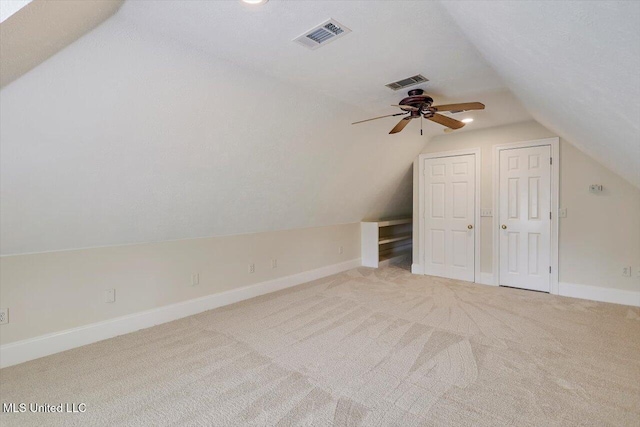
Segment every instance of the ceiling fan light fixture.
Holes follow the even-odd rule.
[[[470,123],[474,121],[474,119],[472,118],[467,118],[460,120],[464,123]]]
[[[244,3],[252,5],[257,5],[264,4],[268,2],[268,0],[240,0]]]

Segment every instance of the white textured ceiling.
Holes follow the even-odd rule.
[[[350,127],[352,121],[395,111],[388,104],[397,103],[405,94],[387,89],[385,84],[420,72],[431,80],[422,87],[439,102],[482,101],[488,109],[471,114],[476,120],[462,131],[526,120],[532,116],[635,184],[640,183],[639,93],[640,89],[640,15],[638,2],[581,2],[271,1],[257,8],[235,1],[130,0],[106,22],[0,90],[1,252],[11,254],[326,225],[401,213],[411,208],[411,162],[429,136],[441,133],[442,127],[426,122],[424,138],[419,137],[417,122],[395,136],[386,135],[395,118]],[[354,31],[343,38],[311,52],[291,40],[330,17]],[[23,54],[8,55],[3,51],[2,64],[9,64],[23,60]],[[29,18],[25,13],[32,3],[2,24]],[[79,4],[69,0],[45,3],[49,6]]]
[[[388,83],[418,74],[426,76],[430,81],[417,87],[425,89],[439,103],[459,101],[478,101],[492,103],[492,111],[480,114],[481,119],[465,130],[526,120],[532,118],[507,91],[502,80],[481,57],[443,8],[438,3],[423,1],[289,1],[272,0],[262,6],[251,6],[238,1],[165,1],[127,1],[119,13],[137,28],[163,34],[209,54],[275,77],[285,82],[333,97],[362,109],[374,116],[397,111],[390,106],[406,96],[406,90],[394,92],[384,86]],[[351,29],[351,33],[314,51],[304,48],[291,40],[330,18],[334,19]],[[426,125],[430,133],[442,133],[442,127]]]
[[[358,2],[287,2],[272,0],[260,8],[250,8],[239,1],[128,1],[112,18],[5,87],[0,92],[1,191],[0,224],[2,254],[12,254],[221,235],[336,224],[411,212],[411,164],[429,136],[443,132],[439,124],[425,123],[425,137],[421,137],[415,122],[398,135],[387,135],[396,117],[351,127],[353,121],[395,110],[387,104],[398,102],[404,94],[386,89],[383,84],[420,72],[432,80],[423,87],[439,101],[482,101],[488,110],[474,113],[476,120],[467,130],[531,118],[436,2]],[[292,38],[332,16],[354,32],[314,52],[292,43]]]
[[[535,119],[640,188],[640,1],[559,1],[553,2],[443,1],[444,5],[467,36],[504,80],[513,93],[520,99]]]

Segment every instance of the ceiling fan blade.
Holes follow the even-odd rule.
[[[479,102],[468,102],[470,103],[448,104],[447,105],[431,106],[437,111],[457,111],[478,110],[483,110],[485,107],[485,105]]]
[[[424,117],[430,120],[440,124],[452,129],[458,129],[464,127],[465,123],[449,117],[439,114],[435,113],[432,117]]]
[[[377,117],[369,119],[353,122],[352,125],[379,119],[389,117],[403,115],[408,113],[403,112],[399,112],[401,113],[398,113],[382,116]]]
[[[400,133],[409,122],[412,118],[413,117],[406,117],[401,120],[398,123],[389,133],[390,134]]]
[[[415,107],[407,105],[392,105],[390,106],[399,107],[407,111],[419,111],[419,109]]]

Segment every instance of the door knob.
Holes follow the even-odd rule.
[[[507,226],[503,224],[501,227],[503,229],[507,229]]]
[[[472,228],[473,230],[473,225],[468,225],[468,227],[467,228],[471,230]]]

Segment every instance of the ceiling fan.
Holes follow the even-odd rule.
[[[432,106],[433,100],[430,96],[424,94],[423,89],[413,89],[408,92],[409,96],[401,100],[398,105],[392,105],[400,108],[403,112],[373,118],[352,123],[357,124],[382,118],[403,115],[405,116],[388,134],[394,134],[402,131],[409,122],[413,119],[425,117],[424,118],[452,129],[458,129],[463,127],[465,123],[438,113],[444,111],[453,113],[471,110],[481,110],[485,108],[485,105],[479,102],[473,102]]]

